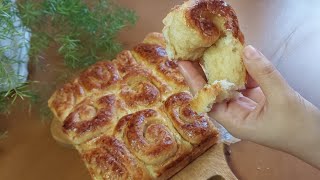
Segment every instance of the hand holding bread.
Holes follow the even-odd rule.
[[[197,92],[194,99],[191,103],[192,108],[199,113],[208,112],[211,108],[212,104],[232,98],[238,94],[235,90],[243,89],[246,82],[246,73],[241,54],[243,49],[244,37],[240,30],[238,20],[234,11],[228,4],[221,0],[190,0],[181,5],[174,8],[166,17],[163,21],[164,25],[163,32],[166,42],[166,48],[169,58],[173,59],[182,60],[199,61],[203,68],[207,78],[208,84],[202,89]]]
[[[243,95],[226,102],[215,104],[208,115],[213,118],[223,125],[230,133],[239,138],[250,141],[289,153],[320,169],[320,146],[319,142],[320,132],[320,111],[312,104],[291,88],[269,60],[260,52],[251,46],[244,48],[244,63],[249,75],[246,89],[241,91]],[[181,61],[179,64],[180,68],[185,70],[182,72],[192,89],[199,89],[204,85],[205,81],[200,74],[199,70],[191,63],[187,61]],[[186,73],[191,71],[192,77]],[[194,83],[194,81],[203,83]]]

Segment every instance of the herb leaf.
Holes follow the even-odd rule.
[[[33,0],[22,0],[17,2],[18,8],[16,8],[15,3],[10,0],[2,0],[0,4],[0,40],[9,38],[13,35],[19,33],[16,29],[15,25],[12,20],[14,16],[18,17],[22,20],[23,24],[21,28],[32,33],[31,41],[20,42],[17,46],[21,47],[30,45],[29,54],[31,63],[37,66],[43,58],[41,54],[51,45],[58,45],[57,52],[63,57],[65,65],[70,69],[62,74],[69,74],[89,66],[102,59],[113,59],[118,52],[122,50],[122,45],[117,40],[118,32],[125,27],[130,25],[134,25],[137,19],[134,11],[119,6],[112,0],[94,0],[90,1],[76,0],[42,0],[41,2]],[[19,58],[5,56],[6,51],[10,50],[11,46],[0,46],[0,112],[8,112],[11,106],[17,98],[23,99],[27,98],[34,102],[35,97],[42,97],[35,94],[36,90],[31,90],[30,82],[20,83],[21,78],[27,77],[20,77],[11,66],[16,63],[20,63]],[[46,102],[46,98],[40,102]],[[56,87],[53,84],[52,88]]]
[[[137,17],[133,11],[121,7],[109,0],[98,0],[93,1],[91,7],[82,0],[45,0],[41,3],[33,2],[29,0],[24,0],[19,5],[22,19],[24,23],[32,32],[36,38],[32,38],[30,55],[34,57],[40,52],[44,50],[48,44],[55,43],[59,45],[58,53],[63,56],[66,66],[73,69],[85,68],[91,65],[101,59],[112,59],[121,49],[121,45],[116,40],[118,32],[123,28],[129,25],[133,25],[136,21]],[[38,44],[37,37],[40,37],[42,44]]]

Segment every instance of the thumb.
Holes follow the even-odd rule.
[[[284,90],[288,88],[288,86],[286,82],[279,72],[267,58],[259,51],[252,46],[248,45],[250,46],[245,47],[243,52],[243,56],[244,64],[247,70],[250,75],[257,83],[261,88],[267,98],[271,98],[280,95]]]

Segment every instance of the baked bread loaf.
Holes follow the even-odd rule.
[[[56,91],[49,100],[49,106],[56,117],[55,128],[60,127],[69,140],[79,152],[93,179],[168,179],[217,142],[218,133],[212,122],[205,114],[199,115],[191,109],[190,104],[193,98],[179,70],[176,62],[168,59],[165,49],[165,42],[161,33],[150,33],[144,41],[136,46],[130,51],[122,51],[114,61],[101,61],[87,69],[77,78]]]
[[[166,42],[166,49],[170,59],[200,61],[204,69],[209,84],[203,89],[199,91],[192,104],[192,108],[199,113],[207,112],[210,110],[213,103],[222,101],[224,98],[229,99],[237,94],[235,90],[244,88],[246,81],[246,71],[242,59],[242,55],[244,40],[244,36],[240,30],[237,17],[234,10],[225,2],[221,0],[189,0],[179,6],[176,6],[163,20],[164,25],[163,32]]]

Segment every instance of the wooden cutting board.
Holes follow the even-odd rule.
[[[209,149],[186,167],[171,178],[171,179],[176,180],[186,180],[190,179],[203,180],[237,180],[236,176],[232,172],[227,162],[226,155],[226,151],[227,145],[222,143],[218,143],[218,144],[214,146]],[[68,147],[73,148],[73,147],[62,132],[59,124],[57,120],[53,120],[51,124],[51,133],[54,139],[62,145]]]
[[[225,154],[227,146],[228,145],[222,144],[224,143],[220,143],[212,147],[186,167],[178,173],[171,179],[176,180],[184,180],[189,179],[206,180],[210,179],[211,180],[237,180],[236,176],[233,174],[227,162]]]

